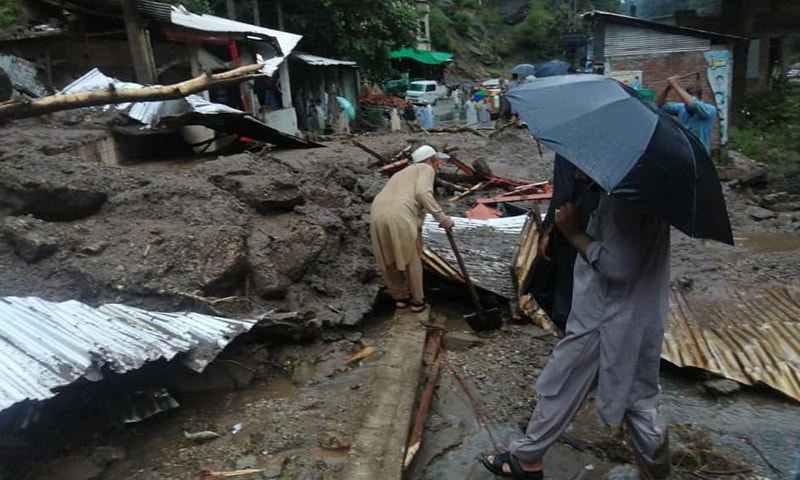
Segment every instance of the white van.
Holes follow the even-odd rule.
[[[439,85],[436,81],[426,80],[418,80],[410,83],[408,89],[405,94],[405,101],[415,104],[419,104],[428,103],[434,106],[439,98],[443,98],[447,96],[447,88],[443,85]]]

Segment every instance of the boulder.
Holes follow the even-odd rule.
[[[720,395],[724,396],[731,395],[741,390],[741,385],[733,380],[725,379],[713,379],[704,382],[703,385],[708,392],[714,395]]]
[[[442,337],[442,342],[445,349],[451,351],[465,351],[474,346],[483,343],[481,339],[473,335],[459,332],[448,332]]]
[[[777,216],[776,212],[760,207],[754,206],[750,206],[744,211],[748,216],[757,221],[761,221],[771,219]]]
[[[281,174],[273,176],[240,175],[212,176],[211,181],[219,187],[234,194],[242,201],[251,206],[260,213],[266,213],[276,211],[290,211],[296,206],[304,204],[305,200],[300,190],[297,178],[289,174]]]
[[[247,238],[243,228],[236,226],[230,226],[224,229],[224,235],[217,235],[213,243],[204,254],[201,269],[202,288],[205,295],[218,296],[228,295],[240,284],[248,269],[248,261]]]
[[[47,178],[9,167],[0,169],[0,211],[5,211],[12,215],[25,215],[29,214],[47,221],[74,221],[96,214],[107,200],[107,194],[101,191],[53,181]]]
[[[51,256],[59,249],[63,241],[63,237],[58,227],[42,220],[31,217],[7,217],[2,224],[2,233],[7,242],[13,247],[15,253],[29,263],[35,263]]]

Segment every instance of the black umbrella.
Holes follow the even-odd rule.
[[[537,73],[537,78],[568,74],[571,66],[568,62],[560,60],[552,60],[550,61],[540,64],[536,69]]]
[[[530,75],[536,75],[536,67],[531,64],[518,64],[510,70],[510,73],[519,75],[524,77]]]
[[[508,92],[507,97],[514,110],[527,125],[533,136],[582,170],[609,194],[641,203],[644,207],[692,237],[713,239],[733,245],[732,233],[720,182],[715,167],[704,147],[696,137],[631,89],[612,79],[598,75],[567,75],[538,79],[522,84]]]

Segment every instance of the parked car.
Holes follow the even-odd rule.
[[[793,68],[789,70],[788,69],[787,76],[789,78],[796,78],[800,77],[800,68]]]
[[[447,87],[443,85],[438,84],[438,82],[430,80],[418,80],[410,82],[408,89],[405,94],[405,101],[417,104],[422,104],[427,103],[433,105],[437,103],[438,99],[447,97]]]

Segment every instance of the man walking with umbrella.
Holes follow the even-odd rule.
[[[669,253],[670,233],[668,224],[629,201],[604,195],[585,232],[581,228],[580,211],[569,202],[556,210],[555,225],[580,255],[574,268],[574,295],[565,338],[557,344],[535,387],[540,397],[523,438],[513,441],[508,452],[482,458],[484,466],[497,475],[521,479],[541,479],[544,455],[574,418],[589,392],[596,385],[598,392],[596,403],[600,417],[607,425],[618,426],[624,424],[630,434],[640,472],[640,479],[667,479],[671,470],[667,431],[658,407],[660,355],[667,313],[669,289]]]
[[[614,80],[599,75],[553,76],[524,84],[509,92],[510,101],[535,138],[562,155],[605,191],[585,230],[581,228],[578,209],[569,202],[555,211],[555,225],[579,254],[574,267],[573,303],[566,327],[566,336],[556,346],[535,387],[540,397],[523,438],[512,442],[508,452],[484,457],[481,463],[495,474],[513,478],[542,479],[543,457],[571,421],[592,388],[598,389],[595,402],[600,418],[609,426],[627,426],[642,479],[666,479],[671,471],[667,431],[659,410],[659,365],[669,301],[669,249],[670,223],[692,237],[713,239],[734,244],[721,187],[714,165],[698,138],[653,110],[643,99]]]

